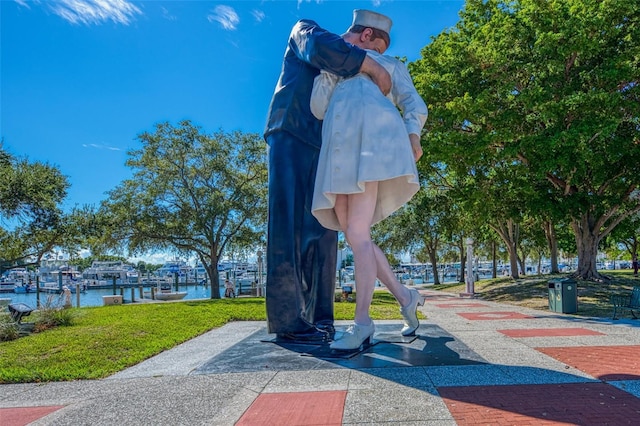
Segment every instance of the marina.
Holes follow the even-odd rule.
[[[109,296],[114,295],[113,289],[91,289],[72,296],[72,305],[76,308],[78,297],[80,302],[80,307],[103,306],[103,296]],[[182,300],[210,299],[211,295],[211,290],[210,286],[196,285],[192,285],[186,286],[180,286],[178,293],[184,293]],[[151,300],[150,296],[146,297],[140,295],[140,287],[132,286],[127,287],[118,287],[115,294],[119,295],[122,294],[124,303],[132,303],[132,294],[134,303],[138,303]],[[6,293],[1,295],[0,298],[5,299],[9,299],[8,303],[24,303],[32,307],[37,307],[37,295],[35,291],[28,293]],[[58,293],[50,293],[40,292],[40,304],[51,303],[56,303],[64,300],[64,294]],[[224,287],[220,286],[220,296],[223,297],[224,293]],[[161,292],[156,293],[156,300],[161,300],[161,297],[157,297]],[[170,300],[170,296],[166,296],[163,300]],[[147,293],[148,288],[142,292]],[[174,292],[164,294],[174,294]]]
[[[23,303],[33,307],[45,304],[60,304],[70,299],[74,307],[102,306],[106,304],[127,303],[142,303],[152,301],[211,299],[211,288],[207,281],[206,271],[201,264],[191,267],[185,261],[174,260],[165,264],[156,271],[139,272],[132,265],[122,261],[93,261],[91,266],[81,271],[70,265],[65,260],[42,260],[39,270],[29,272],[25,269],[18,268],[4,273],[0,281],[0,299],[3,305]],[[264,291],[255,284],[259,281],[257,271],[248,264],[241,264],[234,262],[222,262],[218,265],[220,297],[224,297],[225,281],[229,278],[235,285],[237,295],[262,295]]]
[[[74,268],[56,261],[44,262],[39,272],[38,280],[22,271],[13,271],[11,276],[5,276],[0,288],[3,304],[24,303],[33,307],[44,304],[60,303],[69,295],[65,293],[67,289],[74,294],[70,297],[73,307],[104,306],[107,300],[116,300],[120,303],[144,303],[153,300],[160,301],[211,299],[211,288],[206,283],[206,274],[201,264],[191,268],[184,262],[175,260],[167,263],[155,273],[138,273],[133,266],[120,261],[94,261],[90,267],[81,272]],[[264,296],[264,277],[262,286],[257,286],[258,274],[255,265],[244,263],[220,263],[218,269],[220,274],[219,285],[220,298],[224,298],[225,282],[228,278],[235,283],[235,295],[242,295]],[[425,265],[405,264],[396,271],[396,275],[403,284],[410,285],[432,284],[433,276]],[[348,266],[336,275],[336,290],[345,289],[356,291],[352,266]],[[457,268],[450,267],[441,271],[441,282],[452,282],[458,279]],[[39,293],[35,288],[39,280]],[[382,287],[381,283],[377,282],[376,287]]]
[[[48,281],[40,284],[40,295],[36,292],[35,283],[30,286],[28,291],[21,286],[17,293],[14,282],[0,297],[6,303],[24,303],[33,307],[37,306],[38,296],[41,304],[62,302],[65,296],[61,288],[67,287],[73,294],[71,300],[74,307],[104,306],[103,296],[109,296],[118,295],[122,296],[122,303],[144,303],[152,300],[151,291],[153,289],[155,301],[211,299],[211,286],[205,285],[202,281],[185,283],[179,279],[176,287],[176,281],[167,277],[162,278],[153,276],[141,278],[139,283],[130,283],[117,279],[114,285],[112,276],[111,283],[104,279],[98,280],[79,279],[75,281],[68,280],[61,286],[59,282]],[[236,284],[236,295],[264,295],[264,286],[256,290],[252,277],[241,276],[234,279],[230,277]],[[415,275],[400,274],[399,278],[404,284],[413,285],[430,284],[420,277]],[[355,284],[350,274],[344,274],[341,280],[336,281],[336,290],[346,287],[351,287],[355,292]],[[220,298],[224,298],[226,274],[222,273],[219,283]],[[456,281],[455,277],[444,277],[443,283]],[[76,294],[76,288],[80,289],[80,294]],[[383,286],[377,281],[376,287]]]

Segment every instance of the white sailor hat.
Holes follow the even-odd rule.
[[[392,20],[386,16],[379,13],[367,10],[359,9],[353,10],[353,19],[352,26],[358,25],[370,28],[374,28],[385,32],[388,34],[390,34],[392,24]]]

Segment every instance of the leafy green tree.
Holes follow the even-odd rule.
[[[16,158],[6,151],[0,142],[0,225],[0,272],[19,266],[37,265],[45,253],[68,240],[74,236],[64,230],[70,224],[60,208],[69,186],[68,180],[57,167],[41,162],[34,162],[24,158]]]
[[[175,250],[180,253],[195,253],[205,268],[212,286],[211,298],[219,298],[219,279],[217,265],[227,246],[233,243],[235,247],[251,247],[262,243],[266,221],[267,179],[265,143],[258,134],[226,133],[220,131],[209,135],[187,120],[174,126],[168,123],[157,124],[154,133],[143,133],[138,138],[142,145],[141,149],[131,151],[127,163],[134,171],[133,178],[125,181],[112,191],[96,216],[97,228],[108,230],[103,238],[96,240],[94,246],[113,247],[125,247],[131,253],[142,253],[154,250]]]
[[[596,268],[596,257],[599,244],[622,221],[640,210],[637,188],[640,174],[640,89],[638,67],[640,43],[640,6],[637,0],[515,0],[468,0],[456,27],[441,34],[422,50],[422,59],[410,66],[416,86],[430,106],[429,132],[425,137],[427,158],[475,178],[500,165],[520,193],[523,213],[534,210],[525,194],[543,190],[548,201],[544,205],[554,218],[564,214],[573,232],[579,261],[576,275],[582,278],[598,280],[603,278]],[[508,221],[518,225],[519,217],[509,214]]]

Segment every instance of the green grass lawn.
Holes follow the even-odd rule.
[[[259,321],[267,319],[263,298],[237,298],[229,299],[135,304],[112,306],[72,308],[75,317],[72,325],[58,327],[11,341],[0,342],[0,383],[14,383],[60,381],[103,378],[231,321]],[[385,291],[376,291],[372,305],[371,314],[374,319],[401,319],[398,305],[393,296]],[[335,304],[335,319],[354,319],[355,303],[341,302]]]

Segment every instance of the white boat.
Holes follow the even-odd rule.
[[[171,300],[180,300],[184,298],[187,294],[186,290],[183,292],[159,292],[155,294],[155,299],[158,300],[164,300],[162,301]]]
[[[165,301],[170,300],[181,300],[187,295],[187,291],[173,291],[169,283],[160,283],[159,281],[155,289],[153,297],[157,300],[161,300]],[[145,297],[151,298],[151,291],[147,292],[143,292]]]
[[[61,293],[63,285],[75,291],[76,286],[82,286],[81,273],[72,266],[64,265],[56,267],[55,266],[45,267],[41,267],[39,272],[40,276],[40,290],[49,293]]]
[[[54,282],[44,282],[46,283],[41,283],[39,290],[40,292],[47,293],[57,294],[62,292],[61,288],[60,288],[58,283]]]
[[[111,284],[115,278],[117,284],[134,283],[138,283],[138,275],[133,266],[120,261],[93,261],[91,266],[83,271],[82,275],[83,279],[87,280],[91,286],[92,281],[98,284]]]
[[[20,292],[15,290],[17,287],[28,286],[30,278],[28,271],[24,268],[15,268],[4,272],[0,278],[0,292]]]

